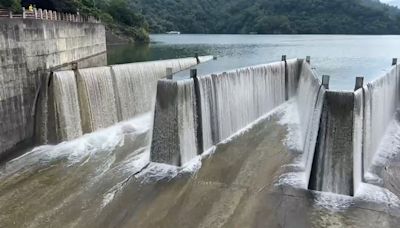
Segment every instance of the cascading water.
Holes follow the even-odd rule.
[[[165,163],[178,166],[184,164],[189,161],[197,155],[197,150],[195,130],[196,129],[195,116],[195,100],[193,79],[188,79],[179,81],[165,80],[159,80],[157,87],[157,98],[155,111],[153,135],[151,155],[151,160],[155,162]]]
[[[151,62],[137,63],[118,65],[111,66],[111,71],[112,69],[115,85],[115,93],[118,98],[121,112],[121,120],[127,120],[139,114],[151,111],[154,107],[156,94],[157,80],[166,76],[166,68],[171,66],[173,73],[175,73],[196,64],[195,58],[183,58],[185,59],[169,60]]]
[[[110,68],[106,67],[100,67],[96,68],[92,68],[82,69],[78,71],[78,90],[81,110],[82,124],[83,133],[87,133],[95,131],[99,129],[108,127],[118,122],[117,110],[112,77]]]
[[[194,85],[192,78],[189,80],[182,80],[177,82],[178,90],[177,102],[178,104],[178,110],[182,110],[178,114],[178,124],[179,140],[184,143],[181,143],[180,153],[181,155],[181,164],[184,164],[192,159],[197,156],[196,127],[196,123],[195,121],[196,115],[195,113],[196,107]]]
[[[315,190],[329,192],[346,195],[353,195],[353,120],[354,98],[353,92],[333,92],[326,92],[321,119],[311,174],[309,188]]]
[[[82,135],[81,121],[77,87],[74,71],[64,71],[62,72],[56,72],[53,74],[52,89],[55,112],[56,132],[57,141],[62,141],[71,140],[78,137]]]
[[[364,86],[364,127],[363,131],[364,135],[363,143],[364,161],[364,167],[366,172],[371,167],[374,157],[379,149],[380,144],[388,126],[393,119],[397,108],[399,107],[400,99],[400,91],[399,66],[392,68],[386,75]]]
[[[264,65],[254,66],[216,75],[210,75],[199,78],[199,82],[201,98],[203,133],[203,141],[205,150],[225,139],[231,135],[284,102],[286,90],[285,85],[285,66],[284,62],[280,62]],[[298,60],[288,60],[289,84],[289,94],[294,96],[296,89],[296,83],[298,76]]]
[[[297,94],[297,104],[300,122],[300,128],[302,140],[303,155],[302,160],[305,170],[305,180],[306,188],[308,185],[309,178],[311,171],[312,163],[317,139],[320,120],[325,92],[325,88],[321,86],[317,76],[309,64],[304,61],[302,67]]]

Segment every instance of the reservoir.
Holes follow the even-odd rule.
[[[185,35],[162,35],[151,35],[151,45],[113,45],[107,47],[109,64],[117,64],[129,62],[165,59],[192,56],[196,53],[200,55],[213,55],[218,57],[218,61],[212,61],[199,67],[199,75],[215,72],[221,72],[236,68],[268,62],[279,61],[284,54],[291,58],[311,56],[312,64],[320,75],[326,74],[331,76],[330,89],[353,90],[355,77],[364,75],[366,82],[373,80],[389,68],[392,58],[398,57],[400,50],[400,36],[360,35]],[[189,72],[176,76],[179,77],[189,77]]]

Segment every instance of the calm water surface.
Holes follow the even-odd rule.
[[[311,56],[313,65],[321,75],[326,74],[331,75],[331,88],[335,89],[352,90],[356,76],[365,76],[367,82],[383,74],[390,66],[392,58],[400,56],[400,36],[361,36],[339,35],[151,35],[151,45],[114,45],[108,47],[108,56],[109,64],[165,59],[172,58],[194,56],[194,53],[217,56],[218,60],[210,62],[198,67],[199,74],[205,74],[224,71],[240,67],[280,60],[282,55],[287,55],[288,58]],[[176,77],[187,77],[189,72],[183,72]]]

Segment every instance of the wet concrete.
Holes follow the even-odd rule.
[[[174,228],[181,227],[296,227],[400,227],[399,214],[395,209],[383,204],[356,200],[351,197],[315,192],[303,189],[298,189],[285,185],[274,185],[285,171],[282,166],[293,162],[295,154],[287,150],[283,142],[287,133],[286,127],[277,124],[277,115],[270,119],[263,121],[244,134],[218,146],[214,154],[204,158],[202,166],[197,173],[186,173],[182,172],[175,176],[172,171],[162,177],[157,174],[157,165],[152,164],[138,175],[133,176],[133,172],[115,172],[119,169],[106,169],[108,162],[102,160],[106,154],[99,153],[93,161],[83,162],[70,166],[63,160],[44,165],[39,169],[24,169],[27,171],[3,179],[0,183],[0,227],[168,227]],[[114,186],[118,186],[108,201],[104,205],[104,196]],[[126,151],[110,164],[116,164],[130,153]],[[101,175],[94,174],[100,170],[110,170]],[[167,168],[159,165],[160,170]],[[138,142],[146,140],[137,138]],[[89,168],[88,163],[93,163]],[[137,148],[142,146],[138,143]]]

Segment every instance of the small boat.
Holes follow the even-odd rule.
[[[182,33],[178,31],[170,31],[165,34],[179,35]]]

